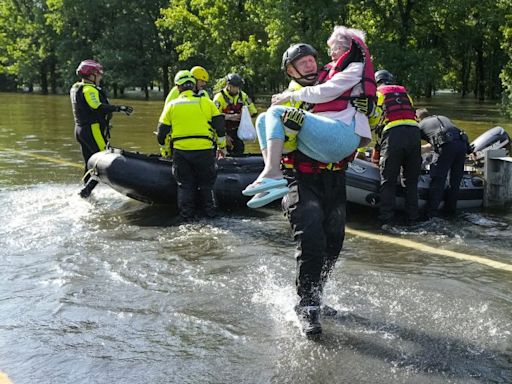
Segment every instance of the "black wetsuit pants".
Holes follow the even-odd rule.
[[[426,210],[427,217],[432,217],[437,215],[440,203],[444,200],[444,211],[448,214],[454,214],[456,209],[458,192],[460,188],[460,184],[463,176],[467,145],[464,140],[456,140],[444,144],[438,149],[439,156],[435,164],[431,164],[430,171],[431,180],[429,192],[429,197]],[[445,193],[445,184],[448,173],[450,173],[449,182],[449,187]]]
[[[89,196],[93,190],[99,182],[91,177],[87,172],[87,163],[91,157],[93,155],[97,152],[103,151],[105,149],[99,147],[92,133],[92,126],[85,126],[75,125],[75,135],[76,139],[80,144],[82,151],[82,155],[84,159],[85,164],[84,173],[84,180],[85,186],[82,192]],[[109,140],[107,138],[103,133],[102,136],[105,143]]]
[[[104,150],[104,148],[100,148],[93,135],[91,126],[75,126],[75,136],[81,147],[82,154],[85,164],[84,174],[87,174],[87,164],[91,156],[96,153]],[[87,183],[91,177],[89,175],[85,175],[84,182]],[[108,140],[104,135],[103,138],[106,144]]]
[[[283,209],[292,227],[293,235],[297,243],[297,249],[295,254],[297,263],[296,288],[300,299],[299,306],[316,306],[321,304],[321,298],[323,287],[336,262],[343,245],[345,233],[346,205],[345,171],[326,171],[319,174],[303,174],[296,172],[291,176],[290,191],[283,199]]]
[[[196,210],[196,202],[200,201],[203,214],[207,216],[214,216],[214,202],[213,189],[216,179],[216,161],[214,149],[200,150],[185,150],[173,149],[173,162],[172,171],[178,185],[177,196],[178,207],[181,217],[185,219],[191,219],[195,216]]]
[[[421,170],[421,141],[419,128],[414,126],[401,125],[389,129],[384,132],[381,142],[380,162],[379,162],[381,178],[379,220],[383,223],[388,223],[392,221],[394,216],[395,200],[398,179],[400,175],[400,171],[403,170],[402,174],[405,186],[405,210],[408,220],[412,221],[417,220],[419,216],[418,209],[418,189],[417,185]]]

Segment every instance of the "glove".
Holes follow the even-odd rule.
[[[372,116],[375,108],[375,104],[374,101],[366,97],[357,97],[359,98],[351,99],[350,101],[352,105],[357,111],[366,115],[367,116]]]
[[[116,107],[118,112],[123,112],[127,115],[129,115],[134,111],[133,107],[129,106],[121,105]]]
[[[229,144],[229,139],[232,139],[228,136],[223,136],[221,137],[217,137],[216,141],[217,147],[217,149],[221,150],[226,148]]]
[[[282,117],[282,121],[285,127],[290,129],[294,131],[299,131],[304,123],[305,114],[303,110],[294,108],[290,108],[283,113]]]
[[[225,158],[227,155],[227,150],[224,148],[220,149],[217,149],[216,158],[218,159]]]

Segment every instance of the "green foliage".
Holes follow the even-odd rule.
[[[508,117],[512,117],[512,13],[508,12],[506,19],[506,22],[502,28],[503,38],[502,43],[502,47],[508,57],[507,61],[501,72],[500,77],[503,83],[504,89],[502,100],[503,108]]]
[[[38,81],[42,67],[52,54],[53,44],[51,33],[45,25],[44,18],[46,7],[44,2],[34,0],[30,1],[21,1],[1,0],[0,5],[0,47],[0,67],[3,73],[14,75],[20,83],[31,84]]]
[[[0,73],[6,79],[14,79],[20,84],[42,84],[48,78],[66,91],[76,78],[74,71],[81,60],[88,58],[100,59],[106,70],[105,80],[109,87],[121,90],[127,86],[147,87],[153,83],[163,84],[165,89],[176,70],[203,65],[210,73],[210,86],[220,87],[226,74],[236,72],[244,76],[248,93],[270,93],[282,89],[288,81],[280,67],[282,53],[291,43],[306,42],[318,48],[320,64],[327,63],[326,41],[336,24],[365,30],[376,68],[387,68],[415,95],[430,96],[436,89],[453,88],[464,95],[472,93],[482,99],[502,96],[505,108],[512,114],[512,19],[512,3],[508,0],[374,0],[319,0],[314,2],[261,0],[91,0],[84,2],[73,0],[0,0]]]

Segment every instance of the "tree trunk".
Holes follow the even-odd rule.
[[[42,92],[44,95],[48,95],[48,78],[47,67],[46,63],[42,63],[40,69],[40,76],[41,88]]]
[[[462,67],[460,75],[461,87],[461,97],[465,97],[469,91],[469,80],[471,68],[471,57],[465,53],[462,59]]]
[[[169,77],[169,68],[166,64],[162,66],[163,80],[162,78],[163,90],[163,98],[165,99],[168,94],[170,90]]]
[[[431,81],[428,81],[425,85],[424,92],[424,96],[429,99],[432,97],[433,86]]]
[[[145,99],[146,101],[149,100],[149,90],[147,85],[145,85],[144,88]]]
[[[51,93],[53,94],[57,94],[57,83],[56,66],[56,62],[54,58],[52,57],[50,61],[50,83]]]
[[[402,32],[400,35],[400,41],[403,47],[406,47],[410,31],[411,13],[414,6],[414,0],[398,0],[398,9],[400,17],[401,23],[401,28]]]
[[[483,49],[481,45],[476,51],[477,55],[476,70],[476,88],[477,96],[479,101],[485,101],[485,83],[484,64]]]

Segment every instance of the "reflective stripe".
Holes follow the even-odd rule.
[[[197,96],[190,90],[182,92],[178,98],[173,100],[165,106],[160,118],[159,122],[172,127],[171,135],[174,148],[182,150],[198,150],[209,149],[213,147],[214,137],[214,133],[210,123],[213,117],[220,114],[210,98]]]
[[[177,86],[174,86],[169,93],[166,98],[164,104],[164,106],[168,104],[170,102],[174,100],[179,97],[180,92]]]
[[[89,106],[93,109],[98,109],[101,104],[99,93],[97,88],[87,84],[83,86],[83,93],[86,101]]]
[[[397,120],[390,122],[384,127],[383,131],[385,131],[396,126],[402,125],[406,125],[418,127],[420,126],[416,120],[406,119],[400,119],[402,120]]]
[[[94,138],[97,145],[100,150],[105,150],[106,146],[105,140],[101,132],[101,129],[99,123],[95,123],[91,125],[91,130]]]
[[[178,140],[193,139],[201,139],[208,140],[213,142],[215,140],[211,137],[202,135],[188,135],[186,136],[174,137],[172,138],[173,142],[180,141]]]
[[[173,100],[173,105],[179,105],[186,104],[197,105],[201,104],[199,100],[180,98]]]

